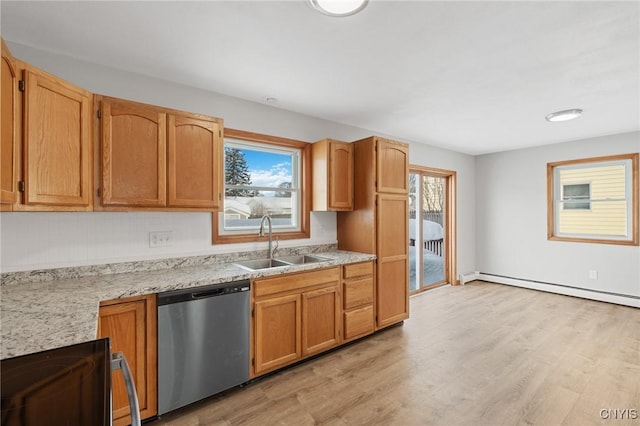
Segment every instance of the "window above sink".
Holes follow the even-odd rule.
[[[309,238],[310,182],[310,144],[305,142],[229,129],[225,129],[225,170],[224,201],[223,212],[213,214],[213,243],[224,243],[261,241],[258,232],[261,217],[268,213],[273,219],[273,235],[278,239]]]

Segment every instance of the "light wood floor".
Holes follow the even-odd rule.
[[[167,415],[151,425],[408,425],[636,425],[640,424],[640,310],[633,308],[482,282],[476,282],[463,286],[438,288],[411,298],[411,318],[402,326],[392,328],[324,356],[229,392]],[[630,419],[623,409],[636,410],[637,419]],[[608,409],[609,419],[601,419],[602,409]]]

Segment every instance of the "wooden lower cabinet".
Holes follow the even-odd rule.
[[[406,258],[386,260],[378,259],[377,276],[378,283],[377,288],[377,328],[383,328],[400,322],[409,318],[408,288],[406,284],[408,267]]]
[[[156,295],[141,296],[101,302],[99,311],[98,338],[110,337],[111,352],[123,352],[131,369],[135,384],[139,401],[141,418],[145,419],[157,415],[157,328]],[[112,379],[113,424],[117,426],[130,424],[130,412],[126,389],[121,371],[114,371]]]
[[[340,341],[340,305],[339,288],[337,282],[327,287],[316,290],[306,292],[302,294],[302,333],[303,355],[309,355],[321,352],[337,345]]]
[[[373,262],[364,262],[362,263],[344,265],[342,270],[343,286],[343,316],[344,338],[345,341],[365,336],[374,332],[375,328],[374,299],[374,267]]]
[[[301,297],[298,293],[255,302],[254,308],[255,324],[255,370],[256,374],[271,370],[288,364],[300,358],[301,354]]]
[[[341,344],[342,327],[341,323],[340,274],[338,267],[253,280],[253,305],[252,332],[253,333],[252,362],[252,377],[283,367],[307,356],[313,355]]]

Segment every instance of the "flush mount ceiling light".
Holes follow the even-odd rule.
[[[576,118],[580,117],[583,111],[582,109],[572,109],[568,110],[565,110],[552,113],[547,115],[545,119],[550,122],[559,122],[572,120]]]
[[[357,13],[364,9],[368,3],[368,0],[309,0],[313,8],[326,15],[334,17],[343,17],[352,15]]]

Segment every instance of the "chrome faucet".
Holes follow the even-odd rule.
[[[271,217],[267,214],[262,217],[261,220],[258,236],[263,237],[264,235],[264,226],[265,218],[268,223],[268,258],[271,259],[273,258],[272,241],[272,224]]]

